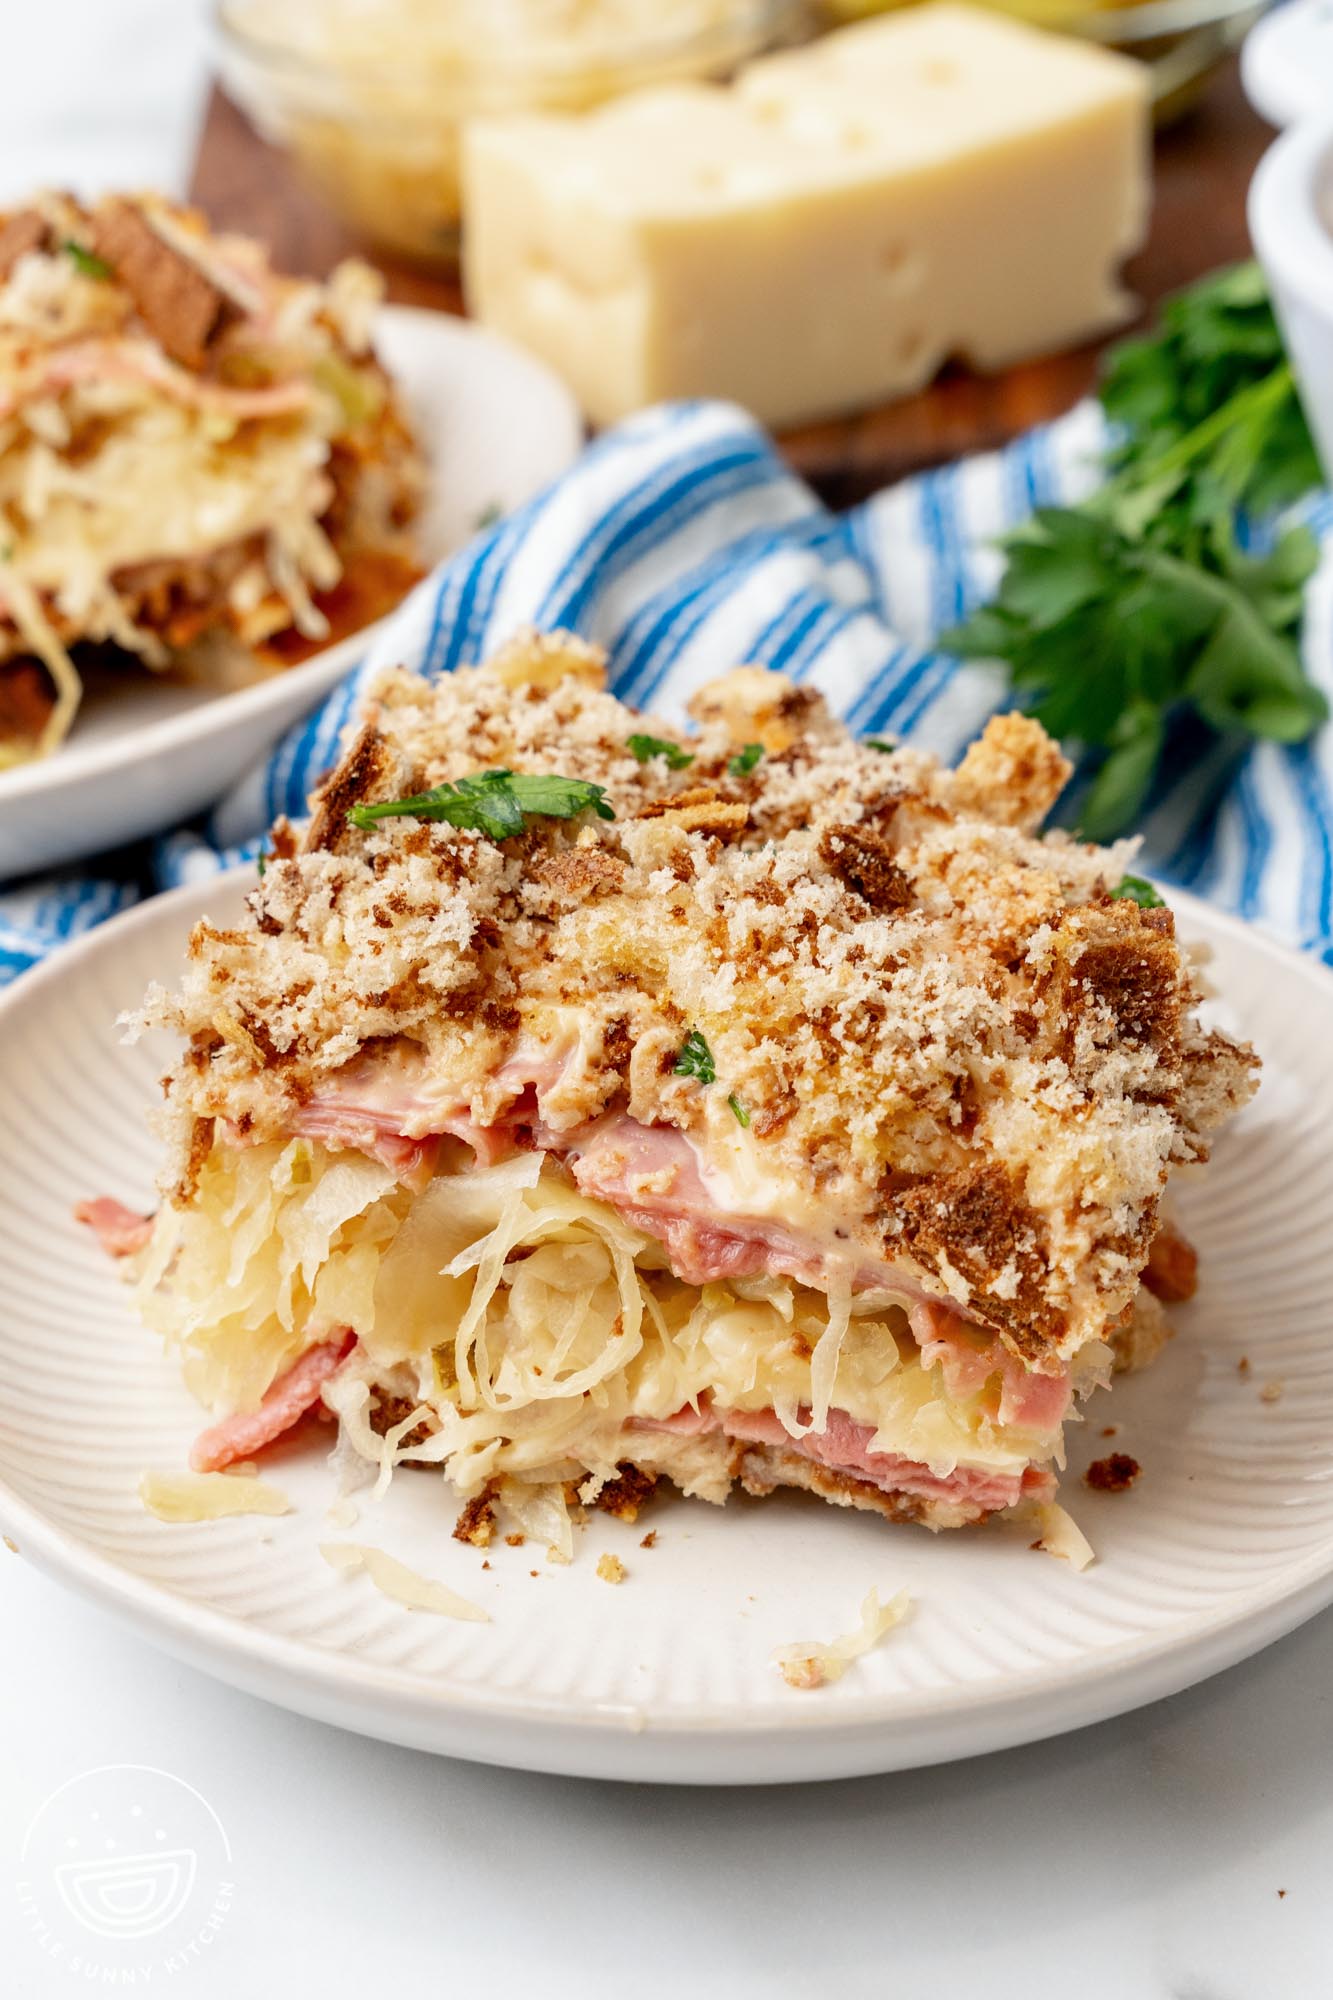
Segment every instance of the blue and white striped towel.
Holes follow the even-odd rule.
[[[832,516],[784,464],[770,440],[743,412],[722,403],[688,403],[652,409],[603,436],[563,478],[440,568],[407,601],[362,666],[199,825],[163,834],[152,851],[151,882],[93,864],[85,873],[0,890],[0,983],[146,892],[207,876],[255,852],[275,814],[301,815],[311,784],[331,762],[365,675],[399,661],[433,675],[483,658],[521,624],[572,629],[608,648],[613,689],[631,702],[678,714],[692,688],[737,661],[763,662],[819,689],[859,733],[899,734],[952,760],[1006,696],[1003,676],[932,651],[932,636],[994,590],[1001,564],[994,539],[1038,504],[1079,500],[1095,485],[1103,420],[1093,404],[1000,450],[904,482],[844,516]],[[1144,820],[1145,866],[1165,880],[1189,887],[1333,961],[1333,729],[1294,749],[1259,743],[1241,755],[1223,745],[1169,762]],[[1305,646],[1310,673],[1333,696],[1333,497],[1315,495],[1304,509],[1326,552],[1308,592]]]

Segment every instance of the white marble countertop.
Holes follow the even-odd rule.
[[[0,1549],[0,1989],[9,2000],[60,2000],[83,1983],[42,1951],[16,1894],[24,1827],[64,1780],[108,1763],[150,1764],[185,1779],[211,1803],[230,1835],[235,1895],[223,1929],[193,1964],[150,1983],[189,2000],[362,2000],[369,1991],[538,1994],[547,2000],[607,1995],[854,1996],[984,1993],[991,2000],[1071,1993],[1083,2000],[1315,2000],[1329,1991],[1333,1951],[1333,1612],[1206,1686],[1111,1724],[987,1759],[886,1778],[760,1791],[637,1788],[531,1776],[431,1758],[334,1731],[233,1692],[168,1659]]]
[[[538,1993],[546,2000],[617,1992],[840,1996],[977,1993],[999,2000],[1069,1992],[1084,2000],[1311,2000],[1333,1989],[1333,1612],[1227,1676],[1136,1715],[1043,1746],[902,1777],[767,1792],[656,1790],[562,1781],[445,1762],[338,1733],[226,1689],[159,1654],[0,1549],[0,1991],[7,2000],[58,2000],[88,1984],[44,1952],[18,1895],[20,1845],[33,1814],[63,1781],[104,1764],[150,1764],[187,1780],[214,1806],[232,1841],[235,1897],[223,1928],[193,1963],[148,1982],[192,2000],[363,2000],[368,1992]],[[11,0],[9,59],[0,69],[0,203],[38,183],[182,185],[204,78],[203,0]]]

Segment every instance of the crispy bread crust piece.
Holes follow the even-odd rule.
[[[210,345],[239,310],[222,286],[193,258],[166,239],[149,214],[134,201],[111,196],[93,211],[91,230],[95,251],[104,259],[131,296],[142,319],[169,355],[190,369],[203,369]]]
[[[0,222],[0,282],[6,278],[21,257],[44,246],[50,234],[50,225],[46,217],[33,208],[13,213]]]

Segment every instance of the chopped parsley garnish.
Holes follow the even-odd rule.
[[[633,734],[627,740],[627,746],[638,762],[642,765],[657,756],[662,756],[671,770],[684,769],[696,759],[694,753],[687,752],[673,742],[646,734]]]
[[[746,776],[754,769],[764,754],[764,746],[756,741],[747,744],[728,761],[728,770],[731,775],[738,777]]]
[[[1148,909],[1165,907],[1164,900],[1148,880],[1132,875],[1126,875],[1111,893],[1113,898],[1133,901],[1141,908]]]
[[[876,737],[864,738],[865,746],[875,751],[887,754],[892,753],[897,746],[892,740]]]
[[[84,276],[103,281],[111,279],[114,275],[112,266],[103,259],[70,238],[62,242],[62,249]]]
[[[493,526],[503,518],[504,508],[498,500],[493,500],[478,512],[473,522],[473,531],[479,533]]]
[[[743,1128],[748,1128],[751,1123],[751,1114],[739,1097],[732,1093],[727,1101],[730,1108],[738,1122]]]
[[[693,1078],[705,1085],[712,1085],[717,1078],[713,1055],[704,1037],[697,1031],[691,1031],[685,1038],[674,1065],[674,1074]]]
[[[475,830],[497,841],[523,832],[528,819],[546,817],[567,820],[590,808],[606,821],[616,817],[601,785],[554,774],[520,774],[501,769],[474,774],[404,799],[352,807],[348,815],[350,823],[365,830],[390,817],[411,816]]]
[[[264,879],[266,872],[268,858],[264,850],[260,849],[256,859],[257,873],[260,880]]]

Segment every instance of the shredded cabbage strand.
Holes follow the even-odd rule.
[[[280,1516],[292,1511],[288,1496],[256,1476],[224,1472],[146,1472],[139,1481],[139,1496],[146,1510],[161,1521],[174,1523],[201,1522],[242,1515]]]
[[[324,1561],[344,1575],[363,1571],[382,1594],[409,1609],[426,1611],[470,1622],[489,1622],[489,1614],[439,1581],[424,1577],[378,1547],[354,1543],[321,1543],[318,1550]]]
[[[881,1605],[877,1590],[872,1589],[862,1603],[859,1624],[855,1629],[828,1642],[800,1641],[776,1648],[772,1657],[789,1686],[812,1689],[838,1679],[852,1661],[867,1653],[887,1632],[903,1622],[911,1608],[912,1599],[904,1589]]]

